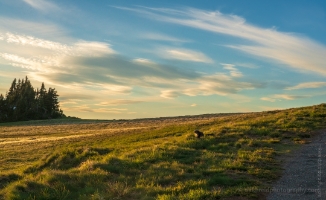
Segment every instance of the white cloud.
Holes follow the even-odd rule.
[[[62,107],[62,108],[65,112],[69,111],[68,112],[78,111],[76,112],[94,112],[92,108],[91,110],[91,107],[88,105],[82,104],[84,105],[71,106],[67,106],[67,108],[64,104]]]
[[[4,39],[8,42],[6,43],[11,43],[19,45],[25,45],[43,48],[56,51],[63,53],[67,53],[72,50],[70,49],[72,48],[67,45],[66,45],[51,41],[33,37],[31,36],[27,36],[23,35],[15,34],[8,32],[5,37]]]
[[[32,21],[17,19],[12,18],[0,17],[0,28],[3,33],[2,34],[4,38],[5,32],[23,33],[27,35],[32,35],[40,37],[53,38],[53,39],[58,38],[65,38],[65,35],[66,31],[62,28],[56,25],[49,22],[45,23],[41,23]]]
[[[55,64],[49,61],[36,59],[37,58],[27,58],[12,54],[4,53],[0,53],[0,57],[1,57],[6,60],[9,61],[12,66],[19,67],[26,69],[29,69],[35,71],[48,72],[53,72],[56,70],[51,68],[51,66],[55,65]]]
[[[279,95],[275,95],[275,98],[283,99],[288,100],[293,100],[297,99],[310,97],[310,95],[291,95],[281,94],[277,94]]]
[[[144,33],[146,34],[142,34],[141,37],[146,39],[153,40],[163,41],[172,42],[181,43],[190,42],[190,40],[181,39],[174,37],[163,34],[157,33]]]
[[[218,95],[225,96],[230,94],[234,94],[243,90],[253,89],[261,86],[259,85],[247,82],[240,82],[236,80],[234,80],[234,77],[223,74],[214,74],[212,75],[204,76],[199,79],[197,79],[193,86],[183,90],[183,93],[189,96],[206,95],[204,96],[211,95]]]
[[[276,94],[274,95],[273,95],[269,97],[262,97],[261,100],[273,102],[283,100],[293,100],[298,99],[312,97],[309,95],[296,95],[280,94]]]
[[[119,55],[111,48],[109,44],[95,41],[85,41],[71,42],[68,44],[41,39],[36,37],[16,34],[9,32],[4,35],[4,40],[0,41],[4,51],[11,53],[0,53],[0,58],[12,65],[26,69],[27,75],[34,80],[41,82],[45,82],[53,86],[58,86],[66,90],[74,91],[74,94],[86,93],[95,97],[90,100],[86,97],[80,96],[76,98],[102,102],[100,106],[123,105],[139,102],[135,100],[124,100],[127,95],[133,95],[135,91],[143,95],[151,95],[156,97],[155,101],[162,101],[160,97],[172,99],[182,95],[192,96],[203,95],[226,95],[235,94],[243,90],[251,89],[261,87],[260,85],[248,82],[241,82],[236,79],[243,74],[234,66],[229,64],[224,64],[225,69],[230,72],[225,74],[219,73],[208,75],[202,74],[189,70],[167,65],[162,65],[145,58],[138,58],[131,60]],[[172,49],[164,48],[165,52],[169,52],[171,57],[175,59],[188,60],[196,62],[212,62],[212,60],[200,52],[184,49]],[[79,108],[83,111],[90,112],[93,108],[82,105],[80,101],[75,111]],[[105,101],[103,99],[113,97],[119,101]],[[98,110],[95,112],[107,112],[104,110]],[[157,94],[159,90],[160,98]]]
[[[162,49],[161,51],[160,49],[160,54],[162,54],[162,56],[168,59],[172,59],[197,62],[209,63],[213,63],[213,60],[201,52],[191,50],[187,49]]]
[[[252,63],[236,63],[234,64],[240,67],[243,67],[253,69],[261,68],[260,67]]]
[[[92,109],[93,112],[102,113],[112,113],[119,114],[124,112],[128,110],[127,109],[121,108],[99,108],[95,109]]]
[[[286,90],[294,90],[301,89],[316,88],[326,87],[326,82],[308,82],[304,83],[301,83],[295,86],[291,87],[288,87],[284,89]]]
[[[136,58],[138,59],[134,59],[133,62],[141,64],[150,65],[156,64],[155,63],[148,59],[140,58]]]
[[[26,3],[32,7],[38,10],[43,11],[52,11],[60,9],[57,7],[59,6],[57,6],[49,1],[45,0],[22,0]]]
[[[135,104],[140,103],[145,101],[136,100],[120,99],[116,99],[118,100],[113,100],[102,102],[99,104],[96,105],[103,106],[119,105],[124,105]]]
[[[107,54],[114,54],[115,52],[110,46],[109,44],[101,42],[91,41],[79,41],[73,44],[74,45],[69,45],[42,39],[24,35],[14,34],[9,32],[5,35],[4,39],[8,43],[17,44],[15,45],[29,46],[47,49],[60,53],[64,55],[85,56],[94,56],[96,57],[101,56]]]
[[[116,94],[128,94],[132,91],[132,87],[130,86],[119,85],[111,84],[102,83],[90,82],[85,82],[83,88],[87,88],[99,90],[102,95],[111,94],[109,95]]]
[[[236,67],[235,69],[235,65],[231,64],[222,64],[224,69],[228,70],[230,71],[230,75],[233,77],[242,77],[243,75]]]
[[[240,82],[235,80],[233,76],[224,74],[217,74],[210,75],[206,75],[193,80],[180,80],[174,81],[174,89],[161,91],[161,97],[168,98],[175,98],[181,95],[193,96],[204,95],[202,96],[217,95],[224,96],[229,95],[233,95],[243,90],[248,90],[258,88],[263,86],[260,84],[256,84],[248,82]]]
[[[170,99],[178,97],[180,94],[181,96],[180,92],[173,90],[163,90],[162,92],[161,90],[161,95],[160,95],[161,97]]]
[[[115,51],[111,48],[109,44],[101,42],[89,41],[79,41],[72,46],[72,50],[70,53],[74,54],[74,52],[76,52],[75,55],[80,56],[87,56],[98,57],[102,56],[106,54],[115,54]]]
[[[224,14],[218,11],[212,12],[203,10],[193,9],[177,10],[161,8],[119,8],[131,11],[146,15],[152,19],[177,24],[220,34],[223,34],[244,39],[253,43],[250,45],[242,45],[240,44],[226,45],[227,47],[235,49],[260,57],[268,58],[272,61],[284,64],[301,72],[306,72],[308,71],[320,74],[326,76],[325,60],[326,50],[326,46],[308,38],[290,33],[280,32],[273,28],[267,29],[252,25],[246,22],[244,18],[234,15],[228,14]]]
[[[98,57],[112,55],[117,53],[111,48],[109,44],[95,41],[80,41],[70,44],[65,44],[48,40],[41,39],[36,37],[12,33],[9,32],[3,35],[3,40],[0,41],[1,42],[0,57],[9,64],[13,66],[40,72],[49,74],[50,73],[62,73],[67,74],[71,66],[66,62],[68,58],[75,57]]]
[[[60,105],[73,104],[78,104],[78,102],[76,101],[63,101],[65,102],[60,102]]]
[[[81,104],[83,105],[79,105],[73,106],[73,105],[65,107],[64,105],[62,106],[64,111],[73,112],[71,111],[83,112],[100,113],[109,113],[118,114],[123,113],[127,111],[127,109],[123,108],[93,108],[92,109],[93,105]]]

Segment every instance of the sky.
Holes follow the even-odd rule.
[[[40,88],[42,81],[47,88],[55,88],[59,95],[60,107],[67,116],[74,116],[86,119],[124,119],[192,115],[211,113],[251,112],[281,109],[326,103],[326,0],[276,0],[272,1],[262,0],[241,1],[237,0],[167,0],[163,1],[125,0],[114,1],[86,0],[73,1],[61,0],[0,0],[0,93],[5,95],[14,78],[20,79],[28,77],[35,89]]]

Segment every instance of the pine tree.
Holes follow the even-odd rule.
[[[27,120],[33,118],[34,118],[35,113],[34,115],[35,100],[35,92],[30,82],[26,76],[25,80],[20,81],[18,82],[17,91],[20,94],[19,97],[15,111],[18,120]]]
[[[55,90],[51,88],[49,88],[46,98],[46,108],[48,112],[48,117],[51,118],[54,114],[56,110],[55,103],[54,101],[57,99],[56,96]]]
[[[16,90],[17,88],[17,82],[16,78],[15,78],[12,83],[10,88],[7,94],[6,95],[7,111],[7,117],[9,121],[14,121],[16,120],[16,116],[14,116],[14,111],[16,108],[17,101],[18,99],[18,95]]]
[[[35,90],[30,82],[26,76],[25,79],[19,80],[14,79],[8,92],[7,92],[5,98],[1,93],[0,98],[0,122],[11,121],[25,120],[40,119],[45,119],[63,117],[65,116],[59,106],[58,96],[57,91],[53,88],[51,88],[47,91],[43,82],[40,89]]]
[[[1,93],[0,95],[0,122],[4,122],[7,121],[7,111],[6,107],[7,109],[6,101],[3,95]]]
[[[45,87],[43,82],[39,91],[38,90],[37,103],[38,117],[41,119],[46,119],[47,117],[47,112],[48,112],[46,108],[46,105],[47,91]]]

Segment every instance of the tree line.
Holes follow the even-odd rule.
[[[55,89],[50,87],[47,91],[45,87],[43,82],[40,89],[35,90],[26,75],[26,79],[18,80],[14,79],[9,90],[4,97],[1,93],[0,96],[0,122],[4,122],[21,121],[30,120],[47,119],[65,117],[65,116],[59,106],[58,95]]]

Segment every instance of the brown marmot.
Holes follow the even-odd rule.
[[[198,130],[196,130],[194,131],[195,135],[196,138],[200,138],[200,137],[204,136],[204,133]]]

